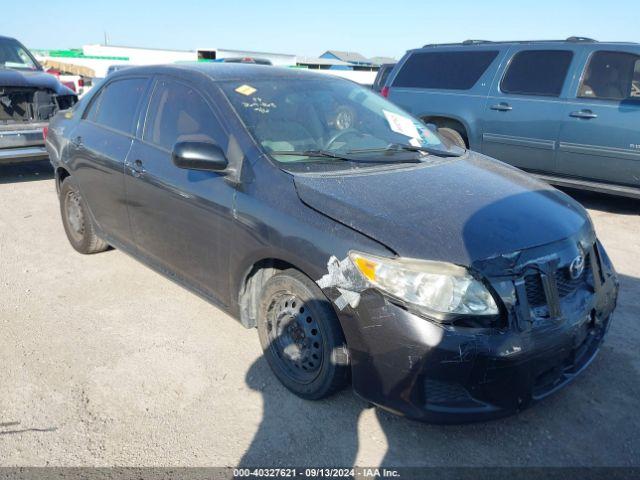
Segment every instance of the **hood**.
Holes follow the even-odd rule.
[[[64,95],[75,94],[71,90],[61,84],[55,76],[40,71],[5,69],[0,69],[0,87],[20,87],[43,88],[49,89],[60,95]]]
[[[380,242],[403,257],[445,261],[470,267],[474,262],[562,240],[577,233],[590,223],[585,210],[571,198],[555,189],[512,167],[475,153],[470,152],[463,157],[433,165],[424,164],[411,168],[334,176],[326,175],[295,175],[295,184],[300,199],[310,207]]]

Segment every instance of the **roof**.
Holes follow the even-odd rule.
[[[421,48],[423,48],[457,46],[480,46],[503,45],[530,44],[565,44],[569,43],[576,44],[614,44],[619,45],[623,44],[634,45],[637,43],[631,42],[599,42],[593,39],[585,37],[573,36],[563,40],[523,40],[501,41],[496,41],[472,39],[457,43],[426,44]]]
[[[371,61],[359,53],[355,52],[351,52],[332,50],[328,50],[322,55],[330,54],[342,61],[350,63],[359,63],[370,64]]]
[[[205,75],[214,81],[240,80],[247,82],[254,80],[283,78],[282,79],[318,78],[326,81],[328,76],[316,73],[311,70],[238,63],[196,62],[189,63],[141,66],[137,66],[117,71],[108,78],[140,74],[172,73],[184,75],[188,73],[199,73]]]

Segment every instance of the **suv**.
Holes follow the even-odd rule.
[[[442,135],[458,144],[486,154],[528,171],[553,184],[640,198],[640,55],[640,45],[632,43],[602,43],[582,37],[572,37],[564,41],[497,42],[470,40],[459,44],[429,45],[407,52],[391,75],[383,92],[392,101],[425,121],[436,125]]]
[[[387,63],[381,65],[376,76],[373,84],[372,89],[377,92],[381,92],[381,91],[384,86],[389,75],[395,66],[395,63]]]
[[[55,76],[45,73],[40,65],[29,51],[16,39],[0,36],[0,163],[14,163],[18,161],[47,159],[48,155],[44,146],[43,133],[49,119],[59,110],[70,108],[77,100],[76,93],[61,84]]]

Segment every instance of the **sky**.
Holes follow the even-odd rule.
[[[104,43],[105,31],[110,44],[117,45],[192,50],[199,48],[224,48],[318,56],[329,49],[355,51],[367,56],[389,56],[399,58],[407,50],[428,43],[454,42],[470,39],[507,40],[530,39],[561,39],[574,35],[612,41],[640,41],[640,9],[629,0],[539,0],[535,1],[501,0],[417,0],[321,0],[311,1],[265,0],[204,1],[190,0],[30,0],[27,5],[34,18],[25,20],[26,3],[18,0],[0,0],[2,15],[0,34],[17,38],[29,48],[42,49],[77,48],[87,44]]]

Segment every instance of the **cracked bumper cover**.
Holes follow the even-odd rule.
[[[617,298],[618,282],[612,267],[606,274],[606,279],[596,293],[583,293],[565,301],[561,317],[539,321],[524,331],[514,327],[515,319],[509,318],[509,327],[498,330],[480,329],[442,325],[412,313],[373,290],[363,291],[358,308],[347,307],[338,314],[348,342],[354,390],[362,398],[394,413],[421,420],[437,423],[455,423],[486,420],[508,415],[523,409],[568,384],[589,365],[597,353],[610,322]]]

